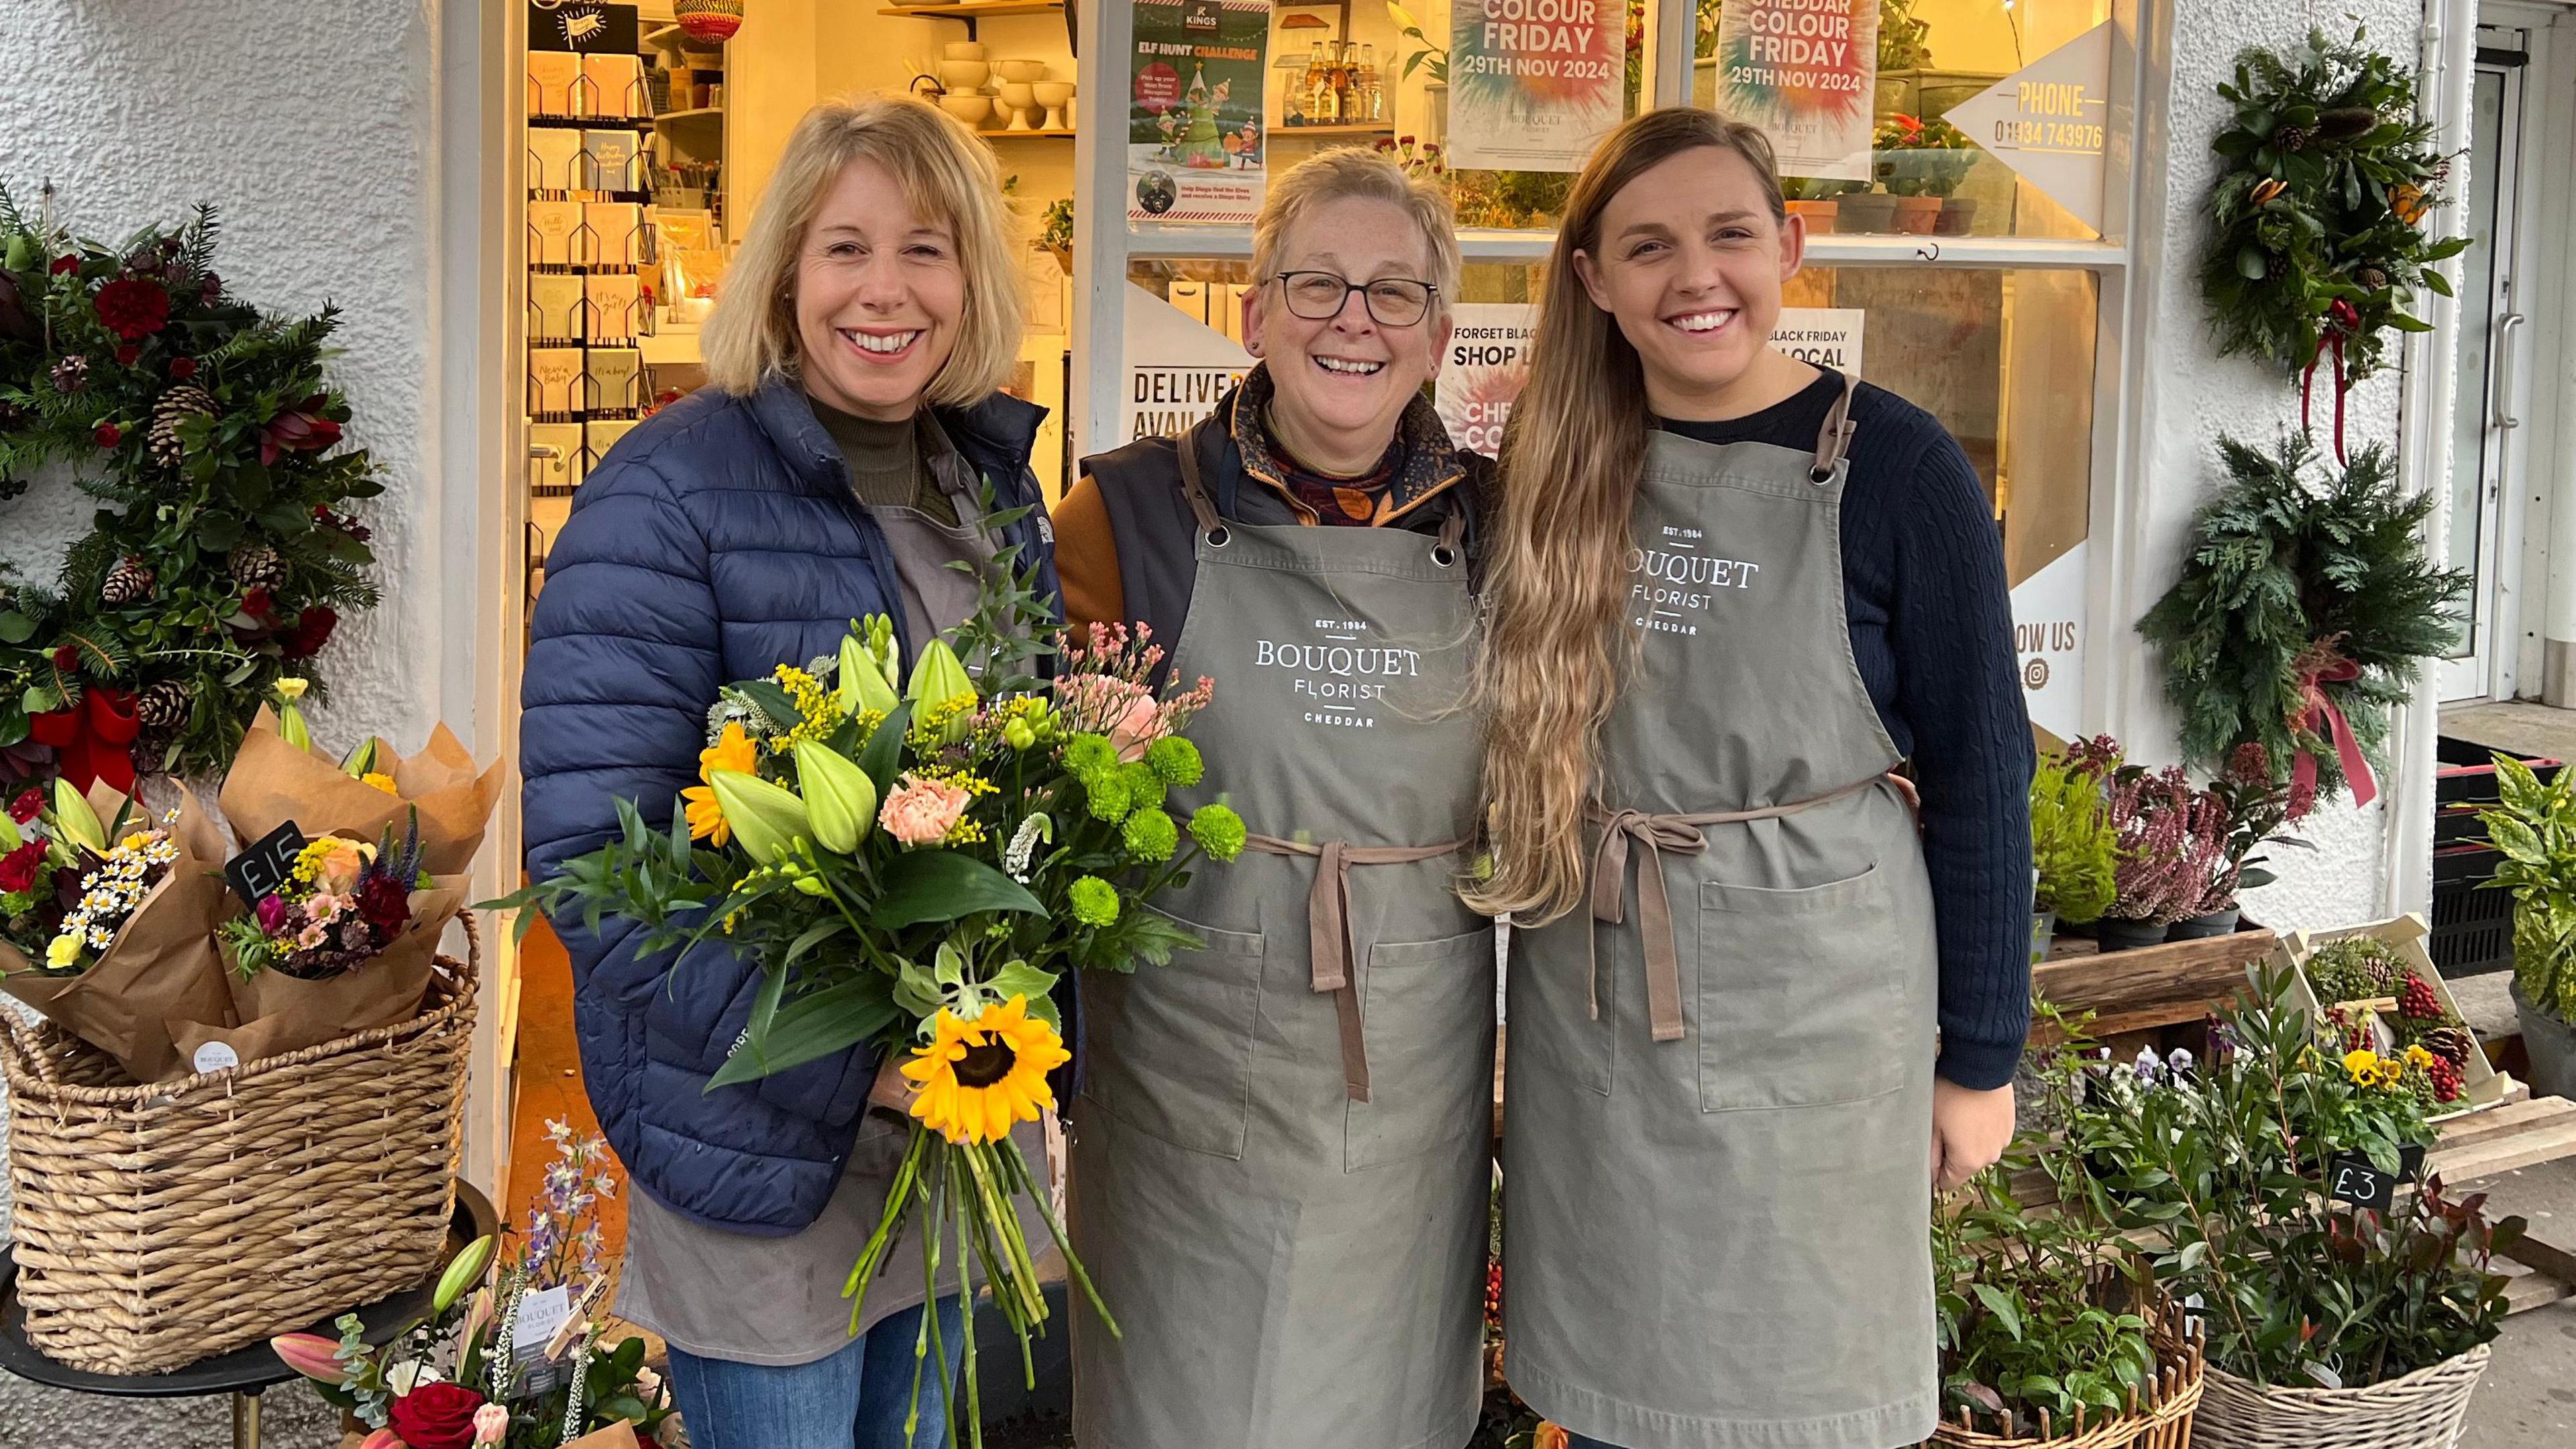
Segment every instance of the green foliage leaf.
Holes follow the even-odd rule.
[[[733,1051],[705,1089],[709,1092],[780,1072],[839,1052],[868,1038],[898,1018],[899,1010],[884,979],[873,974],[855,977],[780,1007],[763,1043],[757,1046],[748,1035]]]
[[[1024,887],[986,863],[955,851],[933,849],[910,852],[895,858],[884,871],[883,890],[870,913],[870,925],[888,932],[923,923],[955,921],[982,912],[1026,912],[1044,915],[1046,907]]]

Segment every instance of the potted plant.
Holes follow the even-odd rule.
[[[1783,191],[1787,208],[1791,214],[1805,217],[1809,236],[1836,232],[1840,199],[1848,193],[1867,189],[1867,182],[1819,178],[1793,177],[1783,179]]]
[[[2034,866],[2037,876],[2034,894],[2033,964],[2045,959],[2057,921],[2092,923],[2116,900],[2117,834],[2109,819],[2101,778],[2063,754],[2042,754],[2034,771],[2029,796]]]
[[[2312,849],[2308,842],[2280,834],[2284,827],[2303,818],[2314,796],[2301,794],[2274,777],[2267,751],[2258,743],[2247,742],[2230,755],[2227,768],[2192,800],[2195,831],[2212,830],[2223,843],[2189,913],[2172,924],[2168,939],[2194,939],[2235,932],[2241,920],[2238,892],[2271,883],[2276,878],[2257,851],[2269,843]]]
[[[2474,1076],[2481,1082],[2491,1075],[2475,1036],[2439,986],[2429,959],[2413,963],[2390,942],[2365,930],[2319,944],[2303,956],[2289,950],[2326,1020],[2342,1032],[2346,1050],[2369,1048],[2401,1060],[2421,1073],[2407,1077],[2429,1113],[2442,1114],[2467,1096]]]
[[[2576,1098],[2576,789],[2564,772],[2544,786],[2528,766],[2499,752],[2495,757],[2500,803],[2479,813],[2491,841],[2504,856],[2488,886],[2515,891],[2513,996],[2536,1092]]]
[[[1946,121],[1937,118],[1928,122],[1909,114],[1894,114],[1880,121],[1873,136],[1874,172],[1882,186],[1896,198],[1894,225],[1899,232],[1930,234],[1941,226],[1946,199],[1951,197],[1975,161],[1976,153],[1963,133]],[[1969,201],[1970,212],[1962,214],[1959,229],[1963,233],[1974,204]]]
[[[2105,785],[2106,811],[2116,838],[2115,899],[2096,926],[2104,952],[2161,944],[2171,925],[2197,908],[2214,867],[2215,845],[2204,825],[2193,818],[2193,792],[2178,766],[2155,772],[2122,762],[2115,756],[2101,775]]]
[[[1068,197],[1052,201],[1044,214],[1039,246],[1053,255],[1066,276],[1072,273],[1072,248],[1074,236],[1074,208],[1072,199]]]
[[[2411,1061],[2345,1045],[2295,998],[2289,972],[2270,971],[2213,1025],[2207,1054],[2117,1063],[2070,1042],[2042,1070],[2046,1103],[2068,1125],[2049,1164],[2064,1203],[2148,1241],[2142,1251],[2162,1292],[2192,1309],[2205,1335],[2207,1382],[2194,1428],[2201,1445],[2347,1444],[2450,1446],[2505,1313],[2504,1278],[2489,1271],[2491,1258],[2521,1236],[2522,1220],[2486,1221],[2482,1194],[2452,1201],[2436,1176],[2411,1192],[2395,1186],[2432,1138]]]
[[[1997,1167],[1989,1168],[1934,1216],[1932,1228],[1943,1415],[1931,1442],[1973,1449],[2080,1441],[2084,1449],[2120,1449],[2131,1444],[2180,1445],[2185,1439],[2151,1434],[2177,1424],[2185,1435],[2202,1390],[2201,1345],[2181,1313],[2165,1304],[2145,1274],[2121,1271],[2118,1232],[2080,1210],[2035,1214],[2024,1209],[2008,1187],[2009,1175],[2032,1164],[2035,1147],[2018,1144]]]
[[[1867,183],[1860,183],[1860,188],[1838,197],[1837,232],[1853,234],[1885,234],[1895,230],[1898,198],[1882,190],[1871,189]]]

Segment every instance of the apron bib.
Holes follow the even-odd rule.
[[[1438,541],[1398,529],[1255,527],[1221,522],[1197,483],[1194,446],[1183,440],[1184,489],[1198,515],[1197,578],[1175,661],[1175,678],[1215,677],[1215,703],[1191,727],[1210,764],[1201,785],[1174,793],[1176,815],[1222,797],[1247,819],[1254,845],[1231,865],[1205,865],[1157,903],[1207,945],[1086,982],[1087,1082],[1072,1138],[1072,1234],[1124,1338],[1076,1315],[1075,1437],[1098,1449],[1456,1449],[1479,1414],[1490,1159],[1494,947],[1491,926],[1458,903],[1452,886],[1474,810],[1480,729],[1462,706],[1476,623],[1455,521]]]
[[[1838,532],[1850,382],[1813,456],[1763,443],[1712,445],[1660,431],[1651,438],[1632,517],[1630,611],[1641,651],[1604,730],[1603,784],[1590,828],[1595,871],[1587,906],[1542,928],[1516,931],[1511,954],[1504,1161],[1506,1376],[1533,1409],[1573,1431],[1627,1449],[1889,1449],[1926,1438],[1937,1415],[1936,1343],[1928,1239],[1930,1107],[1935,1049],[1936,952],[1931,895],[1911,809],[1886,772],[1899,762],[1850,655]]]

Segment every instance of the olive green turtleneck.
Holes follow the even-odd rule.
[[[920,442],[920,420],[880,421],[849,414],[809,396],[813,412],[843,453],[856,498],[865,506],[914,507],[944,525],[958,523],[955,505],[942,488]]]

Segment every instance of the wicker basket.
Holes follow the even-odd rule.
[[[27,1341],[60,1364],[121,1376],[169,1371],[376,1300],[418,1282],[435,1264],[446,1234],[461,1143],[480,945],[470,916],[465,916],[469,961],[442,957],[421,1017],[310,1048],[172,1082],[135,1086],[104,1054],[64,1032],[0,1011],[0,1065],[7,1079],[17,1287]]]
[[[1975,1428],[1964,1409],[1960,1423],[1939,1424],[1929,1444],[1971,1449],[2174,1449],[2191,1449],[2196,1412],[2203,1401],[2205,1374],[2200,1327],[2178,1307],[2164,1303],[2151,1324],[2149,1334],[2157,1362],[2156,1377],[2142,1398],[2134,1395],[2128,1412],[2087,1424],[2081,1416],[2069,1425],[2052,1425],[2043,1413],[2034,1435],[1988,1433]]]
[[[2212,1367],[2200,1415],[2202,1449],[2341,1449],[2360,1444],[2375,1449],[2452,1449],[2461,1435],[2471,1395],[2489,1359],[2489,1348],[2483,1344],[2468,1352],[2386,1382],[2359,1388],[2338,1390],[2262,1387]]]

